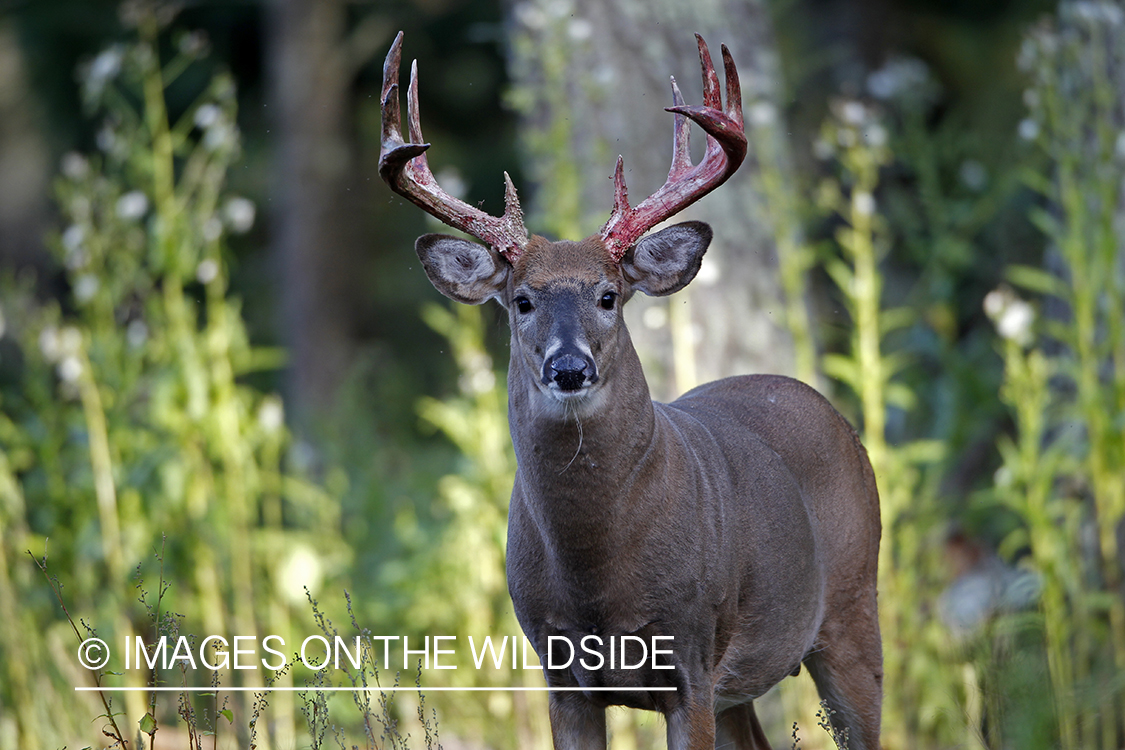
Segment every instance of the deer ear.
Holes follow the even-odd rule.
[[[677,224],[643,238],[623,257],[621,267],[627,281],[633,289],[651,296],[663,296],[671,294],[685,287],[697,274],[704,254],[710,243],[713,235],[712,229],[704,222],[691,221]]]
[[[427,234],[418,238],[415,245],[416,252],[428,277],[437,290],[449,298],[462,303],[478,305],[501,293],[505,287],[510,266],[504,259],[488,247],[449,235]]]

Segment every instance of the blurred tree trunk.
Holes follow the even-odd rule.
[[[274,0],[269,4],[271,99],[277,136],[273,221],[274,252],[280,263],[282,337],[291,354],[287,390],[299,423],[327,415],[349,368],[354,352],[355,307],[364,297],[359,269],[365,266],[356,218],[364,212],[362,191],[352,189],[362,178],[356,174],[356,148],[352,131],[351,88],[357,72],[390,37],[376,12],[349,28],[347,3],[343,0]]]
[[[25,61],[13,24],[0,20],[0,197],[0,267],[15,268],[30,266],[46,267],[47,256],[43,251],[43,235],[45,230],[49,173],[47,149],[42,136],[42,124],[38,122],[36,102],[28,85]]]
[[[634,205],[663,184],[670,164],[673,117],[662,109],[671,104],[669,76],[674,75],[689,105],[702,103],[700,67],[693,32],[699,32],[709,44],[721,79],[720,43],[728,45],[740,72],[747,125],[777,128],[778,65],[768,16],[761,0],[695,0],[691,3],[657,0],[519,0],[512,8],[516,23],[512,53],[513,102],[523,115],[528,168],[538,187],[528,204],[531,230],[576,239],[597,232],[608,217],[612,204],[612,173],[617,154],[623,155],[631,201]],[[729,182],[673,220],[699,219],[710,223],[716,234],[697,280],[671,299],[635,298],[628,308],[630,327],[655,397],[667,399],[701,382],[738,373],[792,371],[792,344],[784,322],[775,246],[761,196],[755,191],[757,162],[753,149],[744,166]],[[695,128],[692,151],[697,160],[702,153],[703,133]]]
[[[274,241],[281,268],[283,293],[280,298],[283,338],[291,354],[287,392],[300,420],[328,408],[349,360],[348,329],[344,290],[348,276],[348,249],[339,210],[348,175],[349,145],[346,129],[348,83],[338,49],[345,32],[346,9],[342,0],[275,0],[271,5],[271,96],[277,130],[275,205],[273,213]]]

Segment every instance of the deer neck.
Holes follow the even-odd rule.
[[[635,492],[638,471],[651,451],[654,438],[654,408],[637,354],[623,325],[618,333],[617,354],[611,369],[604,372],[605,384],[594,397],[593,405],[561,408],[535,386],[536,373],[529,372],[521,357],[513,355],[509,373],[509,421],[518,464],[518,484],[538,520],[562,522],[569,518],[573,523],[592,522],[621,511]]]

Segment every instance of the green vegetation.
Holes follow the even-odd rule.
[[[0,724],[3,746],[57,746],[99,733],[89,722],[106,711],[94,695],[73,693],[90,678],[76,670],[69,628],[27,552],[45,562],[74,618],[114,647],[137,634],[153,639],[172,610],[203,634],[276,633],[286,638],[297,623],[308,620],[300,587],[337,579],[350,563],[349,549],[340,540],[338,503],[328,491],[296,474],[284,457],[288,442],[280,398],[245,385],[247,374],[279,364],[280,354],[250,345],[236,299],[229,297],[223,238],[253,222],[254,205],[225,191],[226,172],[239,153],[232,80],[220,73],[201,89],[193,106],[170,121],[164,94],[204,51],[190,34],[172,38],[176,53],[165,62],[158,53],[158,19],[145,13],[137,18],[139,42],[107,49],[84,71],[83,94],[91,112],[104,118],[98,157],[68,156],[55,190],[65,227],[51,242],[66,271],[72,294],[60,304],[39,304],[28,289],[6,283],[3,313],[20,358],[19,379],[0,394],[0,472],[3,488],[0,510],[0,609],[6,618],[3,639],[5,717]],[[136,692],[113,695],[109,705],[129,740],[140,719],[149,735],[164,722]],[[258,747],[291,744],[297,715],[291,693],[272,698],[271,738],[259,731]],[[247,741],[254,695],[245,692],[231,698],[236,735]],[[134,589],[154,577],[153,551],[158,550],[162,584],[147,595],[163,603],[146,614]],[[119,679],[103,674],[104,685],[143,686],[144,674],[133,670]],[[224,724],[212,709],[207,723],[216,731]],[[293,684],[286,673],[277,684]]]

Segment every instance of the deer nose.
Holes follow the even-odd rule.
[[[588,378],[593,382],[593,366],[586,358],[573,354],[561,354],[550,361],[548,367],[549,371],[548,378],[552,380],[564,391],[572,391],[579,390]]]

